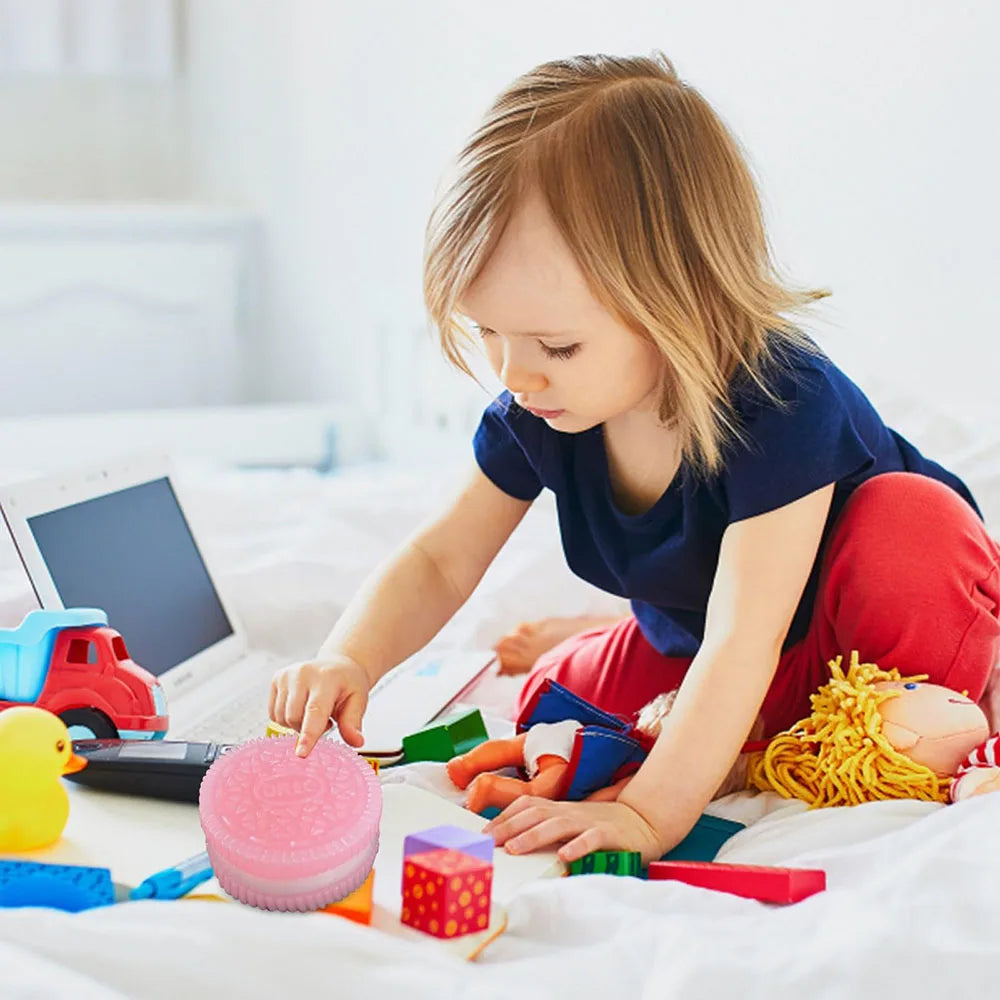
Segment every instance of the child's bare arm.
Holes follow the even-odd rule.
[[[615,801],[631,780],[631,777],[625,777],[610,785],[595,791],[586,797],[584,801],[593,802],[604,802]]]
[[[421,528],[383,565],[370,575],[320,648],[319,658],[341,652],[364,665],[374,684],[384,673],[427,643],[464,603],[528,509],[531,502],[515,499],[499,489],[477,467],[448,508],[430,523]]]
[[[445,512],[417,531],[381,566],[372,573],[349,604],[313,660],[280,670],[272,684],[271,705],[277,723],[301,730],[300,746],[306,754],[325,730],[332,714],[341,722],[339,710],[344,709],[347,728],[358,730],[369,690],[384,673],[429,642],[465,601],[531,504],[508,496],[476,468]]]
[[[558,856],[567,863],[595,850],[640,850],[646,862],[659,857],[683,839],[720,785],[752,727],[779,660],[781,647],[816,555],[833,493],[832,484],[774,511],[730,525],[725,534],[708,608],[704,641],[683,682],[650,755],[613,802],[551,802],[522,798],[483,828],[511,853],[529,852],[565,840]]]
[[[666,842],[675,842],[690,828],[730,770],[753,724],[780,658],[781,647],[815,558],[834,490],[829,485],[782,508],[730,525],[724,536],[707,611],[704,641],[684,680],[649,757],[619,797],[664,834]]]

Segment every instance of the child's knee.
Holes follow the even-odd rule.
[[[990,577],[972,586],[963,597],[967,600],[968,624],[959,640],[957,649],[944,674],[938,678],[934,676],[935,671],[929,670],[930,680],[958,691],[966,691],[973,700],[982,700],[994,669],[1000,664],[1000,596],[998,584],[1000,580],[1000,569],[995,569]]]
[[[934,609],[942,610],[942,594],[950,594],[949,602],[968,622],[970,592],[980,588],[996,597],[998,550],[976,513],[962,497],[945,484],[925,476],[903,472],[878,475],[858,486],[845,505],[832,531],[826,555],[827,573],[839,593],[847,586],[866,601],[906,616],[926,607],[934,619]]]
[[[975,534],[981,529],[981,522],[975,512],[961,496],[945,484],[926,476],[904,471],[873,476],[856,488],[841,511],[834,533],[845,542],[897,552],[919,547],[935,550],[954,544],[955,537],[972,529]]]

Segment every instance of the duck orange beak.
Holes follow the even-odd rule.
[[[71,753],[65,765],[62,773],[65,775],[75,773],[80,771],[87,766],[87,759],[79,755]]]

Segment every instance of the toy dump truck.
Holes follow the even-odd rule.
[[[163,739],[169,723],[165,695],[155,676],[131,660],[122,636],[108,625],[107,615],[99,609],[80,608],[63,610],[38,610],[28,613],[16,629],[0,629],[0,710],[19,705],[33,705],[51,711],[64,721],[73,739],[136,738]]]

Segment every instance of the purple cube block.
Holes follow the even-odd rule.
[[[450,825],[442,825],[405,836],[403,854],[404,858],[412,854],[441,849],[452,849],[478,858],[492,864],[495,843],[492,837]]]

